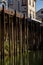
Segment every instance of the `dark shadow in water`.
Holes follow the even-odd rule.
[[[43,65],[43,51],[33,51],[29,53],[29,65]]]
[[[15,57],[15,62],[16,60],[15,65],[43,65],[43,51],[30,51],[32,52],[28,52],[20,53],[20,56],[18,52],[17,57]],[[6,56],[4,61],[5,61],[4,65],[9,65],[9,58],[10,57]],[[10,60],[10,65],[14,65],[14,61],[12,64]],[[1,65],[1,57],[0,59],[0,65]],[[14,57],[14,56],[13,55],[13,57]]]

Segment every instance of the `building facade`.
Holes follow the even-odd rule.
[[[22,13],[26,15],[28,17],[34,19],[32,18],[36,18],[36,0],[2,0],[1,3],[3,4],[4,2],[5,8],[7,8],[12,9]]]
[[[36,0],[28,0],[28,17],[30,17],[30,14],[32,18],[36,18]]]
[[[24,14],[28,17],[35,18],[36,18],[36,0],[10,0],[8,1],[9,3],[9,8],[11,8]]]
[[[36,18],[41,21],[43,22],[43,8],[41,9],[40,10],[36,12]]]

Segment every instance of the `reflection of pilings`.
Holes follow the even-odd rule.
[[[29,65],[42,65],[43,63],[41,62],[43,62],[42,58],[43,60],[43,55],[42,51],[36,51],[34,52],[35,51],[29,53]],[[40,61],[40,62],[39,63],[39,61]]]
[[[4,65],[4,5],[2,6],[1,17],[1,65]]]

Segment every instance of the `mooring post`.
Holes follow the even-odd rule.
[[[25,54],[25,50],[26,38],[26,25],[25,14],[24,15],[24,52]]]
[[[14,25],[13,23],[14,27],[14,65],[16,65],[16,56],[15,58],[16,54],[16,47],[15,49],[16,45],[16,10],[13,18],[13,21]]]
[[[22,26],[22,58],[25,53],[25,14],[23,15]],[[25,65],[25,59],[24,61],[25,57],[23,60],[23,64]]]
[[[10,15],[8,13],[8,39],[9,43],[8,41],[9,45],[9,65],[11,64],[11,49],[10,38]]]
[[[4,65],[4,5],[2,5],[1,17],[1,65]]]
[[[19,57],[20,57],[19,60],[20,60],[20,64],[22,65],[24,63],[22,63],[22,19],[20,18],[20,21],[19,20],[20,34],[19,35],[20,35],[20,47],[19,47],[20,48],[20,56]],[[21,58],[21,59],[20,59]]]

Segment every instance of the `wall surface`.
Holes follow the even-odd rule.
[[[9,8],[11,8],[15,10],[24,14],[28,17],[30,17],[30,9],[31,11],[31,18],[36,18],[36,1],[34,0],[32,0],[28,1],[30,0],[25,1],[27,0],[10,0],[12,1],[9,0]],[[31,4],[28,3],[31,1],[31,3]]]
[[[36,12],[36,18],[41,21],[43,20],[43,9],[40,9],[40,10]]]

